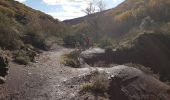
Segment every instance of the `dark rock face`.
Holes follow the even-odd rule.
[[[9,62],[7,58],[8,57],[6,57],[2,55],[0,57],[0,76],[3,77],[4,77],[8,74]]]

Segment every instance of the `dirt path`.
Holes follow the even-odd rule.
[[[104,71],[109,75],[113,76],[120,75],[126,76],[127,78],[137,76],[142,77],[135,81],[137,82],[131,82],[133,83],[129,85],[138,88],[138,84],[141,83],[139,87],[144,86],[142,87],[146,88],[146,84],[150,86],[153,86],[153,88],[158,87],[158,91],[160,91],[160,89],[165,90],[169,88],[170,87],[164,84],[152,77],[144,74],[143,72],[134,68],[130,68],[126,66],[122,65],[112,68],[94,68],[90,67],[80,68],[71,68],[67,66],[65,66],[60,63],[61,59],[61,56],[64,54],[72,51],[71,49],[67,49],[62,47],[58,47],[51,51],[47,51],[43,53],[38,57],[36,58],[37,62],[38,63],[33,63],[28,66],[25,66],[19,65],[12,63],[10,65],[10,72],[8,76],[7,77],[6,83],[2,85],[0,85],[0,100],[82,100],[82,98],[86,100],[86,95],[85,97],[79,97],[78,93],[81,87],[80,85],[82,85],[85,81],[90,72],[95,70]],[[146,82],[142,84],[143,80],[144,81]],[[155,87],[154,85],[155,82]],[[89,99],[92,100],[94,99]]]
[[[68,80],[74,77],[76,77],[85,73],[89,72],[90,68],[76,69],[64,66],[60,63],[61,58],[61,54],[62,55],[71,51],[71,49],[62,48],[62,47],[51,51],[45,52],[40,55],[37,59],[37,63],[34,63],[26,67],[11,63],[10,73],[7,77],[7,79],[6,83],[1,86],[0,87],[0,100],[60,100],[60,99],[64,100],[68,100],[72,98],[77,92],[78,84],[77,86],[67,85],[63,84]]]

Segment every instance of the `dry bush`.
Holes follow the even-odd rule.
[[[109,83],[107,79],[107,78],[104,73],[99,73],[97,70],[96,72],[89,82],[86,83],[82,85],[81,93],[82,91],[82,93],[89,92],[93,93],[94,94],[99,94],[105,96],[106,96],[109,85]]]
[[[62,57],[61,63],[65,65],[65,66],[69,66],[75,68],[81,67],[80,66],[79,55],[80,53],[76,51],[73,51],[67,54],[64,54]]]

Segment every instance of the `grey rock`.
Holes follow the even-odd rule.
[[[0,77],[0,84],[6,83],[5,82],[6,79],[4,77]]]

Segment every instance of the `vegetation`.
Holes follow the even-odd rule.
[[[20,64],[26,65],[30,62],[30,58],[27,56],[17,56],[15,59],[16,62]]]
[[[152,69],[156,73],[160,73],[160,79],[164,81],[169,80],[169,75],[167,71],[169,68],[165,66],[169,66],[169,51],[170,46],[168,40],[169,42],[170,26],[169,28],[170,18],[170,0],[125,0],[124,2],[115,8],[111,9],[98,13],[94,13],[84,17],[76,19],[70,20],[73,25],[72,29],[78,28],[79,29],[71,32],[76,36],[80,34],[87,33],[88,36],[92,38],[92,42],[98,46],[103,47],[112,47],[117,51],[116,58],[116,62],[120,57],[119,65],[120,64],[131,63],[131,62],[143,65]],[[149,71],[149,69],[142,69],[144,70]],[[120,63],[121,62],[126,62],[124,63]],[[69,23],[69,21],[66,22]]]
[[[78,51],[73,51],[67,54],[65,54],[63,55],[61,63],[67,66],[74,67],[72,68],[76,68],[80,67],[80,60],[79,58],[80,54],[79,56],[80,52]]]
[[[62,40],[62,39],[66,34],[67,32],[66,25],[62,23],[57,20],[52,18],[52,17],[41,12],[28,7],[16,1],[12,0],[1,0],[0,3],[0,47],[6,50],[17,51],[17,50],[20,51],[27,47],[27,45],[31,45],[32,47],[36,49],[36,48],[45,50],[49,48],[50,45],[54,42],[60,42],[57,40]],[[17,53],[13,53],[16,60],[15,61],[24,63],[25,64],[30,61],[30,55],[27,55],[31,53],[30,51],[25,51],[27,52],[19,55],[15,55]]]
[[[97,70],[94,75],[89,82],[86,83],[82,85],[82,89],[81,92],[91,92],[95,94],[99,94],[105,96],[106,96],[107,93],[106,93],[108,89],[109,85],[109,82],[107,80],[107,78],[106,78],[104,73],[99,73]]]
[[[104,48],[112,47],[116,44],[114,44],[113,40],[112,40],[109,38],[103,38],[99,43],[99,47]]]
[[[117,45],[114,43],[117,43],[122,42],[124,38],[130,36],[130,34],[133,34],[133,38],[134,37],[138,36],[141,32],[148,30],[146,31],[156,31],[160,29],[165,23],[170,21],[169,19],[170,15],[169,16],[170,8],[170,2],[167,0],[126,0],[120,5],[115,8],[97,13],[92,13],[89,11],[94,11],[93,3],[89,4],[89,9],[86,10],[88,16],[71,20],[65,22],[69,23],[69,22],[74,25],[72,26],[77,26],[76,28],[81,30],[77,30],[76,31],[74,27],[71,28],[73,29],[72,34],[76,34],[74,35],[80,34],[87,33],[92,39],[94,43],[100,45],[105,44],[104,38],[109,39],[110,39],[112,43],[110,44]],[[151,23],[146,23],[147,19],[149,19]],[[142,29],[141,26],[145,26]]]
[[[77,39],[75,35],[69,35],[67,36],[63,39],[64,43],[66,46],[75,47],[76,43],[76,41],[77,43],[79,38],[78,37]]]
[[[29,49],[25,49],[17,50],[14,52],[15,57],[14,57],[16,62],[20,64],[24,64],[25,65],[29,63],[29,62],[33,62],[34,60],[34,58],[37,54],[37,52],[33,50],[32,51],[29,47]]]

